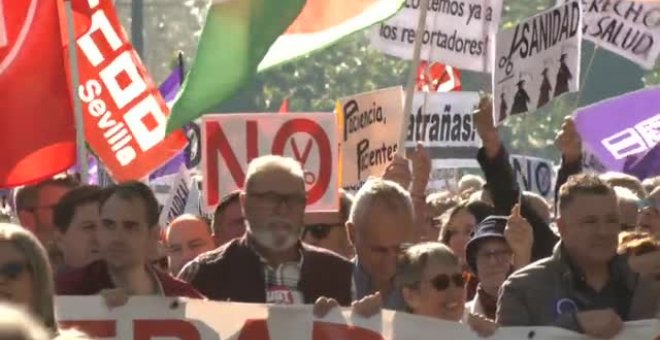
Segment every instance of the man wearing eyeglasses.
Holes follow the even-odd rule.
[[[334,253],[310,246],[300,242],[305,207],[307,202],[303,171],[299,163],[291,158],[269,155],[254,159],[249,165],[243,190],[240,195],[241,206],[246,220],[246,233],[241,239],[235,239],[215,250],[201,255],[184,267],[179,276],[192,284],[203,294],[212,300],[260,303],[287,304],[312,304],[321,296],[333,298],[343,305],[350,305],[351,265],[349,261]]]

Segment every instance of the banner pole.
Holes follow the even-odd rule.
[[[397,150],[397,156],[405,157],[407,131],[407,127],[409,124],[410,115],[412,108],[412,103],[416,86],[416,82],[417,70],[419,66],[421,50],[426,24],[426,20],[429,0],[421,0],[420,13],[415,38],[412,62],[410,71],[408,77],[408,88],[406,89],[404,109],[404,123],[401,129],[401,134],[399,140],[399,146]]]
[[[75,32],[72,5],[71,1],[65,1],[65,9],[67,21],[67,31],[69,43],[69,47],[71,83],[71,93],[75,119],[76,135],[76,144],[78,164],[80,169],[80,176],[82,183],[87,184],[89,179],[87,152],[85,142],[84,123],[82,111],[82,104],[77,94],[77,89],[80,83]]]

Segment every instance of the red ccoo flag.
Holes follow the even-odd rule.
[[[57,0],[40,0],[4,1],[0,0],[0,120],[0,133],[4,141],[0,145],[0,187],[12,187],[39,181],[64,171],[75,163],[75,126],[61,46],[62,42],[58,17]]]

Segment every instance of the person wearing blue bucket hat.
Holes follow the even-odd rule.
[[[479,280],[476,296],[470,301],[466,303],[465,315],[472,314],[482,315],[492,320],[496,317],[498,291],[508,276],[515,270],[529,263],[532,243],[531,228],[527,223],[517,212],[517,205],[511,216],[489,216],[479,223],[467,244],[465,250],[465,256],[468,267]]]

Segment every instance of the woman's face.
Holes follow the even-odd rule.
[[[6,301],[31,308],[34,304],[32,292],[33,292],[33,279],[29,261],[19,249],[15,245],[10,242],[4,241],[0,241],[0,301]]]
[[[422,274],[420,283],[417,288],[403,288],[404,299],[414,314],[438,318],[450,321],[460,321],[463,316],[466,296],[465,297],[464,281],[461,268],[457,265],[450,265],[436,261],[431,259],[427,264]]]
[[[451,218],[446,227],[448,230],[449,236],[448,241],[448,245],[459,258],[461,263],[465,263],[465,246],[469,239],[472,231],[476,225],[476,218],[466,209],[462,209]]]
[[[477,276],[482,286],[487,289],[487,292],[497,292],[506,279],[513,267],[513,254],[507,242],[501,239],[489,239],[483,241],[478,247],[476,257]]]

